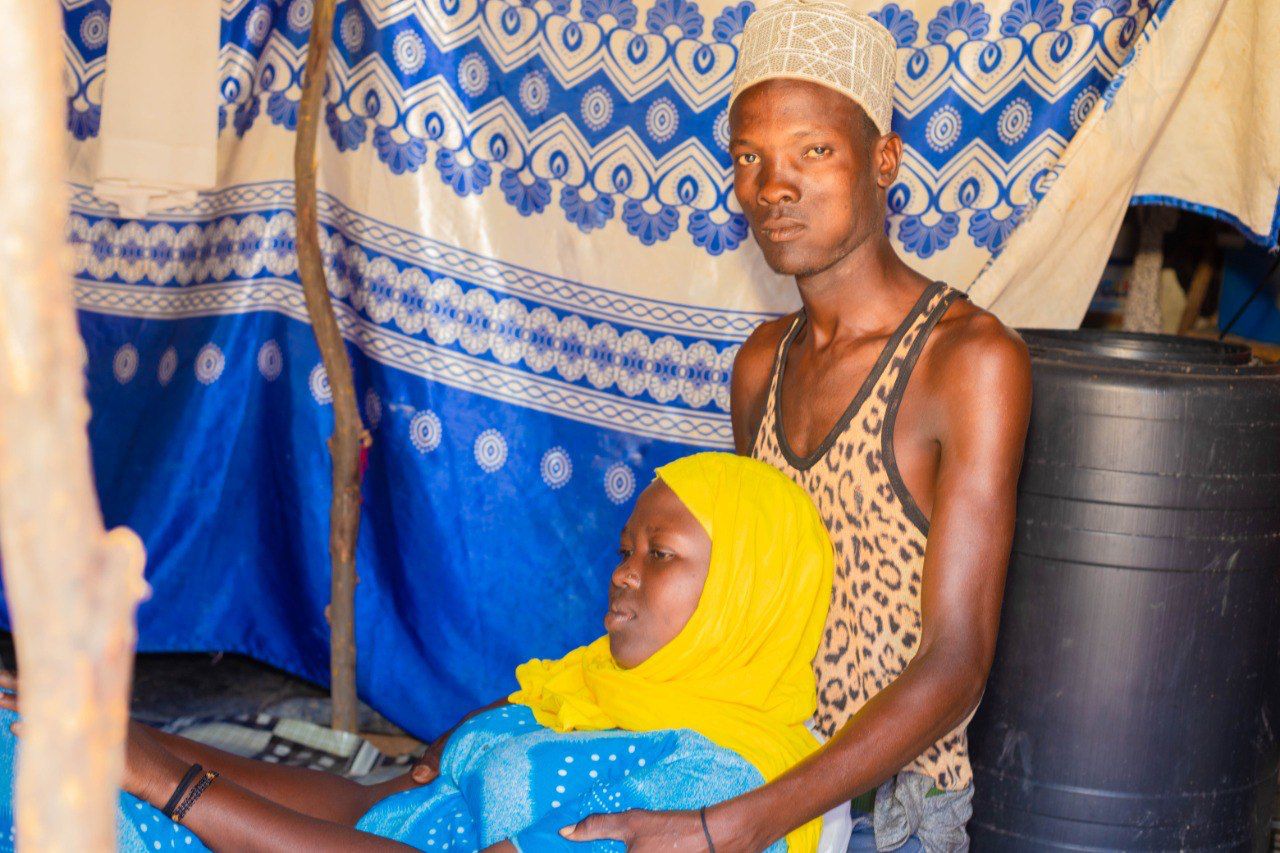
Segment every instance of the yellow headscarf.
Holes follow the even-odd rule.
[[[815,750],[819,744],[804,726],[816,708],[815,678],[811,664],[819,644],[831,597],[833,558],[829,537],[809,497],[787,477],[763,462],[724,453],[703,453],[679,459],[657,470],[658,477],[674,492],[709,534],[712,544],[708,576],[695,612],[677,637],[637,667],[623,670],[611,657],[607,635],[555,661],[532,660],[516,669],[520,688],[509,701],[530,707],[539,723],[557,731],[621,729],[639,731],[687,728],[744,757],[769,781]],[[815,851],[821,824],[816,820],[787,836],[791,852]]]

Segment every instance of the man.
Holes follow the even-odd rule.
[[[753,851],[763,849],[792,829],[864,794],[875,800],[858,802],[850,850],[965,850],[972,788],[964,727],[980,699],[991,662],[1014,523],[1015,493],[1030,404],[1030,367],[1025,347],[1015,334],[945,285],[928,281],[898,259],[885,233],[886,195],[901,162],[902,142],[889,128],[895,62],[893,38],[873,20],[827,0],[784,0],[751,16],[744,32],[729,114],[736,195],[770,267],[797,280],[803,311],[760,326],[741,347],[732,378],[732,421],[737,449],[774,464],[807,489],[821,511],[836,550],[837,580],[823,645],[815,661],[820,698],[814,727],[830,740],[812,757],[754,792],[698,813],[631,812],[589,817],[565,832],[572,840],[621,839],[633,850]]]

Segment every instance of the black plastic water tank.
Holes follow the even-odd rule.
[[[1280,367],[1252,362],[1248,348],[1182,338],[1098,332],[1023,332],[1033,354],[1034,399],[999,643],[985,698],[969,732],[976,790],[970,831],[974,851],[1264,850],[1275,792],[1280,718]]]

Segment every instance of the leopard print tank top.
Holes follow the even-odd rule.
[[[851,404],[819,447],[808,458],[801,458],[789,447],[780,422],[780,386],[789,349],[806,319],[799,313],[778,349],[764,414],[751,455],[782,470],[811,495],[832,537],[836,558],[833,597],[821,647],[814,663],[819,690],[815,727],[829,737],[875,695],[900,675],[917,651],[921,635],[921,586],[928,521],[904,486],[893,453],[893,426],[904,390],[930,332],[960,293],[939,281],[926,290],[888,342]],[[943,791],[961,790],[971,782],[965,721],[903,769],[927,775]]]

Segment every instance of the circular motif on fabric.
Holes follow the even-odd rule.
[[[275,339],[267,340],[260,348],[257,357],[257,366],[262,376],[268,381],[274,381],[281,375],[283,367],[283,356],[281,348]]]
[[[410,439],[415,448],[423,454],[433,451],[439,446],[442,435],[442,423],[436,414],[428,409],[417,413],[412,419],[409,426]]]
[[[679,113],[673,102],[667,98],[663,97],[654,101],[648,108],[645,121],[646,129],[655,142],[663,143],[672,138],[679,126]]]
[[[121,384],[126,384],[134,378],[138,367],[139,359],[138,351],[132,344],[126,343],[119,348],[115,354],[113,361],[113,370],[116,380]]]
[[[552,489],[559,489],[568,483],[572,475],[573,466],[567,451],[562,447],[556,446],[548,450],[542,457],[540,468],[541,475],[545,484]]]
[[[239,223],[229,236],[231,242],[230,251],[233,271],[239,278],[251,278],[260,273],[263,267],[263,250],[267,222],[260,214],[251,214]]]
[[[175,374],[178,360],[175,347],[169,346],[162,355],[157,370],[157,380],[161,386],[167,386]]]
[[[205,258],[207,275],[217,281],[229,277],[232,271],[233,263],[237,256],[238,226],[233,219],[223,218],[209,228],[206,234],[206,244],[208,251]]]
[[[382,415],[382,406],[380,396],[371,388],[366,391],[364,399],[364,408],[366,420],[370,429],[376,429],[380,422]]]
[[[961,116],[955,108],[948,105],[936,111],[929,120],[926,126],[926,140],[930,147],[939,152],[943,152],[951,148],[959,138],[962,128]]]
[[[161,223],[152,227],[147,234],[146,240],[147,248],[147,257],[144,276],[157,285],[167,285],[173,278],[175,269],[174,252],[177,233],[173,227],[165,223]]]
[[[547,108],[550,98],[549,87],[545,75],[540,71],[532,71],[524,76],[519,86],[519,98],[522,105],[527,112],[534,115],[540,114]]]
[[[583,318],[577,315],[569,315],[560,322],[556,335],[555,346],[557,350],[556,361],[556,368],[564,379],[573,382],[581,378],[585,372],[584,353],[589,333],[589,328]]]
[[[480,468],[487,473],[493,473],[500,469],[505,463],[508,451],[507,444],[501,433],[495,429],[486,429],[476,439],[473,450],[475,459]]]
[[[148,254],[147,237],[146,229],[137,221],[129,221],[118,228],[115,238],[115,252],[117,256],[117,274],[128,283],[136,283],[141,280],[146,271]]]
[[[332,402],[332,389],[323,363],[317,363],[310,372],[308,380],[309,389],[314,399],[321,405],[326,405]]]
[[[630,467],[620,461],[610,466],[606,471],[604,477],[604,487],[606,495],[613,504],[621,504],[628,500],[634,493],[636,484],[635,476]]]
[[[188,223],[178,231],[174,241],[174,282],[180,285],[188,284],[197,274],[200,254],[204,249],[204,232],[196,223]]]
[[[728,380],[732,373],[732,367],[740,348],[740,344],[734,344],[719,353],[717,357],[717,368],[719,375],[726,379],[716,385],[714,399],[717,407],[726,412],[730,411],[730,384]]]
[[[652,343],[644,333],[638,330],[633,329],[626,332],[620,339],[617,359],[618,369],[615,375],[615,381],[618,388],[629,397],[637,396],[645,390],[647,383],[646,367]]]
[[[85,266],[91,276],[101,281],[115,274],[114,251],[114,244],[116,233],[116,227],[111,221],[103,219],[97,222],[90,228],[85,240],[87,249]]]
[[[350,8],[343,18],[340,30],[340,35],[343,43],[349,52],[356,52],[363,46],[365,33],[364,24],[355,8]]]
[[[108,20],[105,14],[99,11],[95,11],[85,17],[81,23],[79,30],[82,41],[87,48],[94,50],[101,48],[106,44],[108,33]]]
[[[479,96],[489,85],[489,70],[487,64],[478,52],[472,52],[463,58],[458,67],[458,83],[463,92],[472,97]]]
[[[496,308],[495,300],[489,292],[481,288],[476,288],[467,292],[462,299],[459,334],[459,340],[464,350],[474,355],[484,352],[489,346],[491,337],[490,326],[490,319]]]
[[[287,14],[288,25],[293,29],[300,32],[306,32],[311,25],[313,13],[313,0],[293,0]]]
[[[728,110],[726,109],[720,112],[715,121],[713,131],[713,137],[718,146],[724,151],[728,151],[730,142],[729,129]]]
[[[458,316],[462,309],[463,294],[460,286],[451,278],[443,278],[432,282],[428,290],[429,302],[427,306],[426,327],[433,341],[443,346],[448,346],[458,339],[461,324]]]
[[[395,320],[405,333],[413,335],[423,330],[426,321],[425,304],[431,282],[422,270],[416,267],[407,267],[399,273],[398,289],[401,295],[400,302],[396,305]]]
[[[489,348],[494,357],[502,364],[514,364],[519,360],[524,350],[523,335],[528,316],[528,309],[518,300],[509,297],[502,300],[493,312],[489,320],[490,336]]]
[[[651,396],[660,403],[665,404],[676,398],[680,393],[682,384],[687,374],[685,363],[685,351],[683,345],[671,335],[665,335],[652,344],[649,351],[648,371],[646,386]]]
[[[414,33],[410,31],[403,31],[394,38],[392,53],[394,61],[403,73],[407,75],[415,74],[423,67],[426,57],[424,45],[420,38]]]
[[[196,357],[195,364],[195,376],[202,384],[210,385],[220,377],[225,365],[225,359],[223,353],[217,345],[212,343],[208,343],[201,348]]]
[[[613,108],[612,99],[603,86],[597,85],[588,90],[581,101],[581,111],[584,122],[590,129],[598,131],[608,124],[612,116]]]
[[[526,364],[535,372],[544,373],[555,365],[557,354],[556,346],[559,327],[559,321],[554,312],[544,306],[539,306],[530,313],[523,332],[523,357]]]
[[[1000,139],[1005,143],[1011,145],[1022,139],[1028,131],[1031,125],[1033,116],[1030,103],[1022,98],[1016,98],[1003,109],[997,122],[997,131]]]
[[[689,345],[685,352],[684,364],[685,374],[680,389],[680,397],[685,403],[694,408],[703,408],[714,398],[717,385],[723,384],[728,376],[721,376],[718,370],[718,356],[713,345],[706,341],[698,341]]]
[[[595,388],[606,388],[614,383],[617,371],[617,354],[619,343],[619,334],[609,323],[601,322],[593,326],[585,342],[584,357],[584,368],[587,379]]]
[[[271,30],[272,24],[272,12],[264,3],[254,7],[246,21],[246,35],[253,44],[260,46],[265,42]]]
[[[1071,106],[1069,114],[1069,119],[1073,129],[1078,129],[1083,123],[1099,99],[1099,94],[1096,88],[1090,86],[1085,89],[1076,97]]]

